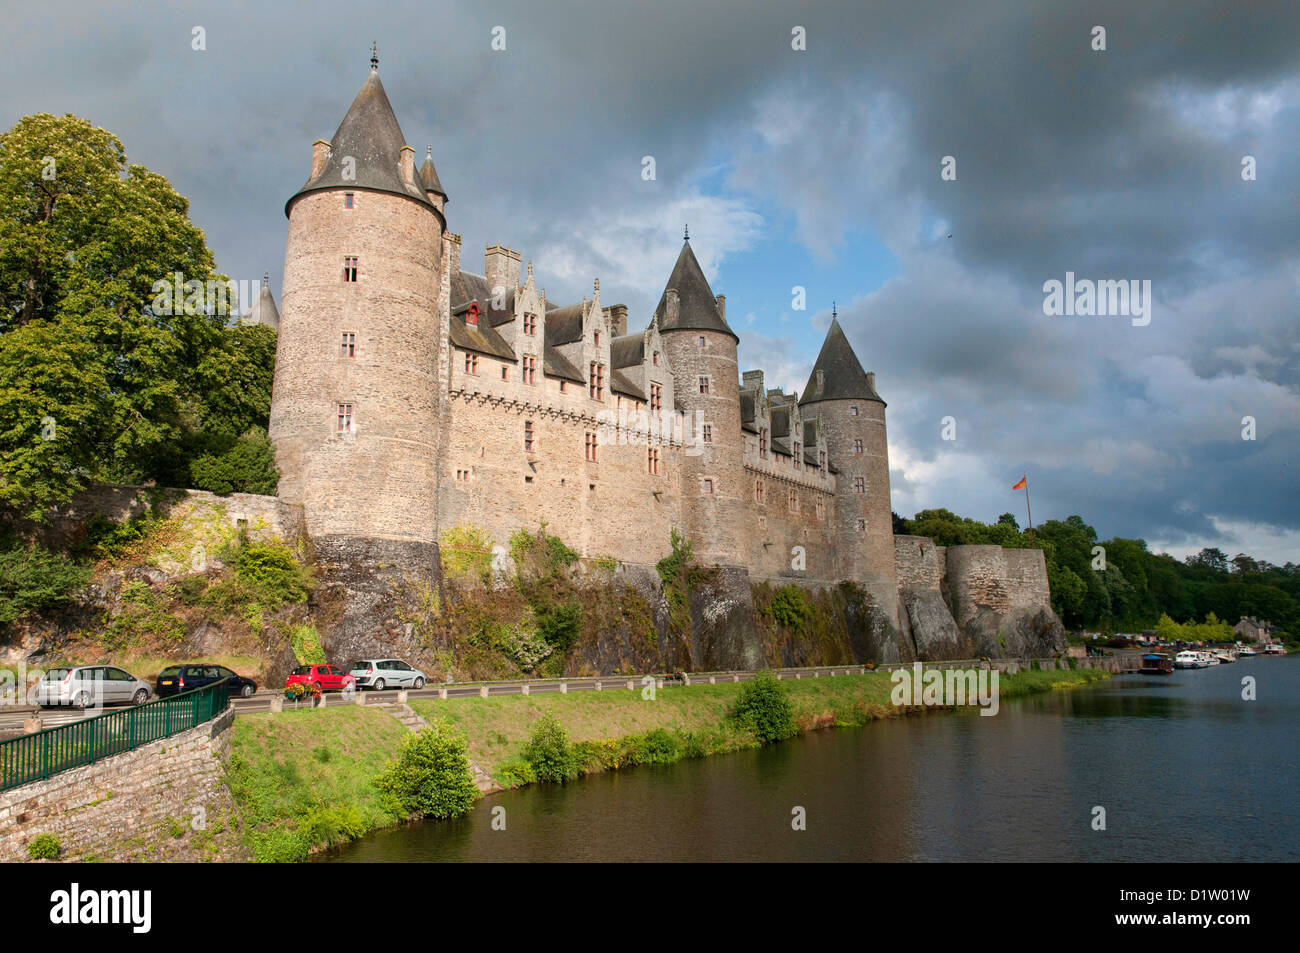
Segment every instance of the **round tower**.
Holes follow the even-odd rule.
[[[444,219],[440,184],[433,195],[424,174],[415,172],[414,150],[407,145],[379,78],[377,58],[372,58],[371,71],[331,141],[316,141],[310,179],[285,205],[289,223],[269,433],[281,472],[279,496],[304,506],[305,524],[320,557],[348,563],[360,556],[398,556],[436,567],[437,482],[435,468],[440,406],[437,372],[441,346],[437,311]]]
[[[834,513],[834,536],[840,576],[863,586],[879,610],[878,623],[889,628],[880,630],[882,661],[898,661],[899,605],[891,509],[888,450],[885,417],[886,404],[875,391],[874,374],[864,372],[835,315],[800,401],[803,419],[818,419],[819,442],[825,445],[829,465],[838,473]]]
[[[714,295],[686,239],[655,314],[673,379],[676,410],[684,414],[685,449],[681,457],[683,531],[694,541],[696,556],[705,564],[736,565],[743,559],[742,541],[748,515],[740,412],[737,337],[725,322],[725,299]]]

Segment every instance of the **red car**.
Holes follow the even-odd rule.
[[[303,665],[294,669],[286,679],[285,685],[286,689],[292,684],[300,683],[306,686],[309,691],[314,687],[324,692],[342,690],[355,684],[355,678],[334,665],[323,664],[319,665]]]

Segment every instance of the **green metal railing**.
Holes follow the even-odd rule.
[[[47,778],[57,773],[89,764],[196,727],[225,711],[232,693],[227,680],[176,695],[0,742],[0,791]]]

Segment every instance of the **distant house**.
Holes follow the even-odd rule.
[[[1271,641],[1271,634],[1277,631],[1268,620],[1262,622],[1254,617],[1243,616],[1234,628],[1234,632],[1239,640],[1255,642],[1266,642]]]

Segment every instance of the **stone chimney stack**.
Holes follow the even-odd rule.
[[[666,299],[665,323],[670,326],[675,326],[679,318],[679,298],[676,289],[666,289]]]
[[[495,293],[496,287],[503,287],[507,294],[520,284],[521,252],[499,245],[485,247],[485,275],[488,280],[489,290]]]
[[[321,139],[317,139],[313,145],[313,155],[312,168],[310,178],[314,179],[319,176],[324,169],[331,153],[331,145],[329,141]]]
[[[725,323],[726,317],[726,299],[724,294],[719,294],[715,296],[716,305],[719,315]]]
[[[461,235],[447,232],[446,237],[448,241],[449,257],[447,268],[447,274],[454,277],[460,270],[460,260],[462,239]]]
[[[423,186],[416,184],[414,160],[415,151],[410,145],[403,145],[399,153],[399,167],[401,179],[405,185],[411,188],[417,188],[423,191]]]
[[[875,392],[875,372],[867,372],[866,374],[868,386],[871,391]]]
[[[749,370],[742,373],[743,388],[747,390],[756,388],[761,396],[764,392],[764,372],[761,370]]]
[[[611,328],[611,333],[615,336],[621,336],[627,334],[627,316],[628,310],[626,305],[622,304],[616,304],[603,308],[609,320]]]

